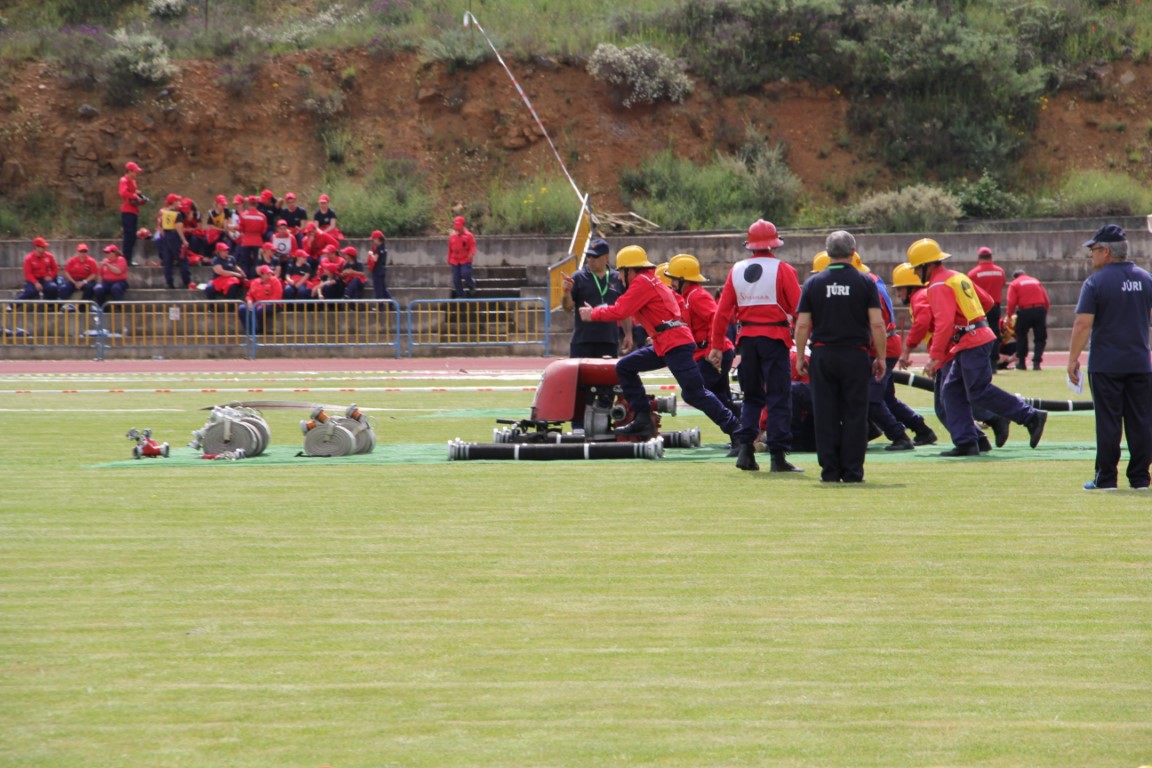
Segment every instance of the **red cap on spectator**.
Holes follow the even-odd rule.
[[[77,246],[77,251],[87,252],[89,251],[89,247],[86,243],[82,243]]]
[[[274,251],[275,247],[270,243],[267,242],[262,244],[261,249],[263,250]]]
[[[287,200],[294,200],[296,199],[296,195],[292,192],[288,192],[285,196],[286,201]]]
[[[146,228],[140,228],[137,233],[137,239],[147,239],[151,237],[152,233]]]
[[[384,238],[383,232],[379,230],[375,230],[370,234],[370,239],[376,239],[383,240]]]
[[[321,253],[326,254],[337,253],[337,247],[332,245],[327,245],[322,249]]]
[[[354,247],[348,246],[349,247],[342,248],[339,252],[343,255],[350,256],[354,257],[358,255],[357,251]]]
[[[222,205],[227,205],[227,199],[223,194],[218,194],[215,198],[215,202]]]
[[[42,237],[38,237],[33,240],[33,247],[45,248],[49,246],[48,242]]]
[[[267,265],[261,265],[256,269],[257,273],[261,275],[268,274],[273,274],[273,268]]]
[[[292,253],[293,257],[298,258],[309,258],[308,252],[302,249],[297,249]]]
[[[461,216],[454,217],[453,224],[454,228],[461,229],[465,227],[466,223],[465,219]]]
[[[193,199],[185,197],[181,199],[179,206],[182,209],[191,209],[193,205]]]
[[[173,193],[170,193],[166,198],[166,204],[170,205],[181,200],[181,195]]]
[[[276,226],[280,227],[281,226],[287,226],[287,221],[283,219],[281,219],[276,221]]]
[[[264,189],[260,195],[261,200],[266,201],[270,201],[274,199],[274,195],[272,191],[268,189]]]
[[[259,198],[255,195],[249,195],[247,198],[247,202],[250,204],[254,204],[259,202]]]
[[[323,203],[331,202],[329,196],[325,194],[321,194],[318,199],[318,202]]]
[[[243,195],[238,194],[233,197],[232,203],[236,205],[244,204],[245,200]]]
[[[984,256],[986,255],[991,256],[992,252],[990,248],[985,246],[979,248],[977,254],[979,256]]]
[[[227,243],[222,242],[218,242],[215,247],[215,251],[228,251],[229,247]]]
[[[133,172],[140,172],[142,169],[137,163],[129,161],[125,166],[126,171]]]
[[[120,253],[119,247],[113,244],[105,247],[103,250],[104,253]]]
[[[304,228],[304,232],[311,232],[317,229],[317,225],[315,221],[308,221]]]

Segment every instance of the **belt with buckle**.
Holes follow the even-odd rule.
[[[669,320],[671,321],[666,321],[655,326],[655,330],[659,333],[678,327],[685,327],[687,324],[680,320]]]

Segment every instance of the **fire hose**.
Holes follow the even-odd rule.
[[[663,457],[664,447],[662,438],[654,438],[645,442],[592,442],[545,444],[534,443],[486,444],[468,443],[458,439],[449,442],[449,460],[504,460],[527,461],[616,459],[657,459]]]
[[[549,444],[613,443],[617,441],[614,435],[606,435],[589,437],[582,433],[540,432],[524,432],[508,428],[494,428],[493,433],[493,442],[497,444]],[[663,440],[665,448],[692,448],[701,446],[701,436],[699,428],[691,428],[687,430],[660,432],[659,436]]]
[[[1030,406],[1041,410],[1058,412],[1065,411],[1094,411],[1094,405],[1092,401],[1061,400],[1053,400],[1016,395],[1025,403]],[[909,371],[893,371],[892,380],[897,383],[928,391],[934,391],[933,379],[925,376],[915,374]]]

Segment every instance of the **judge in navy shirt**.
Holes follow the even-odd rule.
[[[595,239],[588,244],[584,256],[584,266],[571,276],[564,275],[562,304],[566,311],[572,311],[586,303],[592,307],[614,304],[624,291],[619,274],[608,266],[610,247],[604,239]],[[620,327],[616,322],[583,321],[577,311],[574,315],[574,328],[570,343],[570,357],[600,358],[604,357],[615,358],[619,357]]]
[[[1126,437],[1130,456],[1126,471],[1127,479],[1132,488],[1145,491],[1149,485],[1149,467],[1152,462],[1152,363],[1149,339],[1149,323],[1152,312],[1152,275],[1128,261],[1128,244],[1124,230],[1119,225],[1109,224],[1102,227],[1082,246],[1088,248],[1094,272],[1083,284],[1076,308],[1067,369],[1069,381],[1075,385],[1081,382],[1080,356],[1089,340],[1088,376],[1094,408],[1097,443],[1094,478],[1083,485],[1085,490],[1116,490],[1122,433]]]

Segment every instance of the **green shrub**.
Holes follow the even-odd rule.
[[[927,185],[920,184],[907,187],[897,192],[886,192],[870,196],[853,206],[851,214],[855,221],[880,232],[942,232],[952,230],[962,213],[960,206],[947,190]]]
[[[92,91],[106,72],[102,55],[109,45],[108,35],[102,28],[93,26],[67,28],[61,32],[57,47],[57,64],[62,80],[67,86]]]
[[[1056,215],[1080,217],[1094,217],[1143,215],[1152,211],[1152,191],[1143,183],[1125,174],[1103,171],[1072,171],[1065,178],[1056,197]]]
[[[452,27],[441,31],[439,35],[426,39],[421,48],[421,59],[426,63],[443,63],[450,74],[460,70],[472,70],[492,57],[491,49],[480,34],[471,30]]]
[[[497,232],[512,233],[564,234],[571,230],[579,215],[580,207],[579,200],[564,177],[556,177],[532,179],[508,187],[501,178],[493,180],[488,196],[489,220],[488,230]]]
[[[1017,216],[1022,209],[1022,202],[1017,196],[1002,189],[997,181],[986,169],[976,182],[958,181],[951,189],[952,195],[960,206],[964,216],[975,218],[1011,218]]]
[[[428,178],[415,161],[405,158],[394,158],[381,161],[365,179],[357,179],[342,175],[329,177],[324,190],[332,198],[333,206],[339,213],[339,225],[342,232],[353,237],[367,237],[374,229],[379,229],[389,236],[409,236],[425,234],[435,219],[435,202],[428,189]]]
[[[667,151],[647,160],[637,169],[624,171],[621,175],[621,193],[624,204],[666,229],[685,229],[690,230],[746,227],[749,221],[763,217],[782,225],[791,222],[801,184],[782,162],[782,151],[777,148],[751,159],[737,156],[720,156],[708,166],[698,166]]]
[[[140,89],[148,86],[166,83],[178,70],[170,61],[167,46],[157,37],[148,32],[132,33],[120,28],[112,33],[112,48],[106,53],[104,61],[107,71],[107,93],[111,103],[122,106],[133,103],[138,99]]]
[[[673,60],[661,52],[647,45],[637,45],[622,49],[610,44],[599,44],[589,59],[587,70],[596,79],[615,86],[622,106],[629,107],[637,103],[653,103],[660,100],[667,100],[676,103],[683,102],[694,88],[692,82],[684,72],[684,65]]]
[[[161,21],[173,21],[182,18],[187,15],[189,9],[187,0],[149,0],[148,7],[148,12],[150,16]]]

